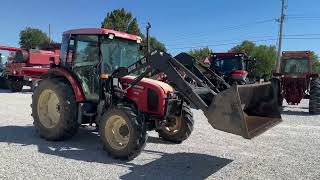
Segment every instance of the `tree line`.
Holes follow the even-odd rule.
[[[257,62],[253,71],[253,76],[259,78],[267,78],[271,76],[271,72],[275,69],[275,63],[277,56],[276,47],[271,45],[272,46],[262,45],[258,45],[253,42],[246,40],[240,44],[233,47],[228,51],[233,52],[245,52],[248,56],[255,57]],[[145,47],[147,43],[146,38],[139,26],[137,18],[133,16],[131,12],[126,11],[125,9],[121,8],[122,9],[117,9],[107,13],[105,18],[101,21],[101,28],[106,28],[128,33],[137,35],[143,38],[142,45]],[[39,29],[27,27],[20,32],[20,39],[19,43],[22,48],[31,49],[37,48],[41,49],[45,47],[48,47],[53,44],[55,45],[59,45],[59,43],[54,42],[50,39],[46,33]],[[206,48],[191,49],[188,53],[193,56],[197,60],[202,62],[209,54],[214,51],[208,47],[204,47]],[[165,44],[161,42],[155,37],[150,37],[150,44],[151,50],[167,51]],[[313,67],[316,72],[320,72],[320,64],[318,56],[313,52],[312,53]]]

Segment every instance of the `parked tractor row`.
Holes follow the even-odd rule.
[[[182,53],[174,57],[164,52],[155,51],[142,57],[140,53],[142,39],[138,36],[107,29],[90,28],[69,30],[63,33],[61,48],[59,53],[51,51],[38,51],[18,49],[14,50],[15,54],[14,61],[6,63],[5,76],[10,88],[21,90],[20,85],[35,84],[32,100],[32,115],[35,127],[42,138],[52,141],[64,140],[73,137],[81,124],[95,125],[98,129],[104,148],[112,157],[123,159],[133,159],[141,152],[147,141],[147,132],[153,130],[157,131],[160,137],[167,141],[180,143],[187,139],[193,131],[194,123],[191,107],[202,110],[213,128],[250,139],[262,133],[273,126],[281,122],[280,107],[283,97],[289,102],[299,102],[299,98],[310,97],[311,112],[317,113],[319,109],[319,92],[317,75],[311,73],[311,66],[307,59],[308,66],[303,65],[304,61],[291,61],[292,55],[283,55],[283,73],[275,73],[272,81],[265,83],[255,83],[248,80],[249,64],[255,63],[243,53],[218,53],[210,55],[209,66],[198,62],[190,55]],[[156,80],[146,77],[153,77],[159,74],[164,75]],[[296,62],[302,63],[301,67],[293,67]],[[288,87],[288,77],[292,82],[292,86]],[[309,93],[309,81],[312,85]],[[300,97],[291,97],[295,93]],[[300,89],[292,91],[292,87]]]

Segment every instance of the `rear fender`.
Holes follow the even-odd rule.
[[[51,69],[45,73],[40,77],[41,79],[57,77],[62,77],[66,79],[70,84],[73,90],[76,100],[76,102],[83,102],[86,100],[85,97],[83,90],[81,85],[74,75],[69,71],[65,69],[61,68],[54,68],[52,69]]]

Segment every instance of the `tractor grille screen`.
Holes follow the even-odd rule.
[[[147,107],[149,111],[157,111],[158,109],[158,103],[159,101],[158,94],[156,93],[157,92],[151,89],[148,89],[147,94]]]

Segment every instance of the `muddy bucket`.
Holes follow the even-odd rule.
[[[230,88],[216,95],[213,99],[207,111],[203,112],[208,119],[208,122],[216,129],[234,134],[239,135],[245,138],[250,139],[262,133],[273,126],[282,121],[279,108],[277,104],[277,97],[270,83],[264,83],[262,84],[253,84],[233,86]]]

